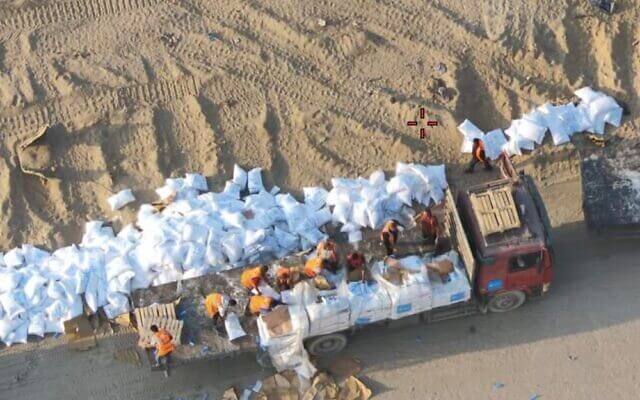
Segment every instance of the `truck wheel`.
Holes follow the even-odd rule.
[[[516,290],[500,293],[493,297],[489,300],[488,307],[489,311],[494,312],[504,312],[511,311],[518,308],[524,303],[526,299],[526,295],[521,291]]]
[[[330,334],[313,338],[308,341],[306,345],[308,351],[311,354],[318,357],[338,353],[346,347],[347,343],[347,338],[344,334],[338,333]]]

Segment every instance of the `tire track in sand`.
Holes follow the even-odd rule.
[[[12,30],[31,29],[47,25],[64,22],[70,22],[87,19],[95,19],[107,15],[121,14],[133,10],[157,5],[167,0],[76,0],[76,1],[47,4],[31,8],[6,13],[6,15],[0,16],[0,30],[7,29]]]
[[[39,126],[68,122],[74,120],[78,114],[87,115],[102,115],[110,111],[138,106],[144,104],[152,104],[166,102],[180,99],[186,96],[196,96],[200,86],[198,79],[192,76],[187,76],[174,80],[168,80],[112,89],[89,91],[80,95],[80,99],[67,101],[63,99],[53,101],[48,104],[36,105],[25,110],[21,110],[16,113],[9,110],[0,111],[0,115],[15,115],[0,118],[0,127],[3,127],[8,137],[23,136]]]

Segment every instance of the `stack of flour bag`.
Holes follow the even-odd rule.
[[[466,120],[457,127],[463,137],[461,152],[471,153],[474,139],[480,139],[484,142],[486,155],[491,159],[496,159],[503,150],[510,155],[521,155],[523,150],[530,151],[542,143],[548,131],[555,146],[568,143],[573,135],[578,133],[587,132],[597,135],[604,135],[606,123],[619,128],[622,121],[623,109],[612,97],[588,87],[584,87],[574,92],[579,101],[562,104],[556,104],[546,103],[525,114],[519,119],[513,120],[507,130],[497,129],[485,133],[470,121]]]
[[[385,219],[412,220],[412,201],[426,205],[442,199],[447,186],[443,165],[433,166],[398,163],[395,176],[388,181],[382,171],[374,171],[369,178],[333,178],[330,192],[321,187],[304,187],[304,202],[280,191],[277,186],[267,190],[263,184],[261,167],[246,171],[236,164],[231,181],[227,181],[222,192],[211,192],[203,175],[188,173],[183,177],[166,179],[163,186],[157,189],[158,201],[140,206],[135,224],[129,224],[116,233],[112,227],[102,221],[87,222],[81,242],[49,252],[30,245],[23,245],[0,255],[0,340],[8,345],[26,342],[28,335],[42,336],[46,333],[63,333],[64,322],[81,314],[85,304],[92,313],[102,310],[108,319],[130,311],[129,294],[135,290],[201,276],[224,270],[269,262],[311,248],[328,237],[325,230],[328,223],[333,223],[348,234],[352,243],[361,240],[361,228],[380,228]],[[125,189],[107,200],[112,209],[118,209],[136,199],[131,190]]]
[[[277,306],[275,310],[258,318],[261,345],[268,349],[276,366],[280,369],[295,368],[304,361],[302,339],[342,331],[354,326],[364,325],[389,319],[399,319],[436,308],[470,300],[471,288],[464,266],[457,253],[453,250],[436,257],[429,253],[421,257],[414,255],[399,259],[390,258],[371,264],[371,279],[347,283],[343,273],[331,278],[333,289],[319,289],[311,280],[300,282],[289,292],[280,294],[284,305]]]

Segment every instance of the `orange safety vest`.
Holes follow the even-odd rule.
[[[158,342],[156,346],[157,352],[157,357],[165,356],[171,353],[175,348],[175,347],[172,341],[173,339],[170,333],[163,329],[159,329],[155,334],[155,336]]]
[[[260,266],[244,270],[241,275],[241,284],[246,288],[250,290],[257,288],[262,278],[262,270]]]
[[[280,266],[277,270],[276,274],[276,278],[279,280],[285,280],[289,278],[291,274],[291,272],[290,268]]]
[[[428,233],[432,235],[436,235],[437,233],[438,223],[436,217],[432,215],[430,215],[425,212],[423,212],[420,219],[421,227],[423,231]]]
[[[274,299],[266,296],[259,295],[255,295],[250,297],[249,305],[249,309],[250,313],[255,315],[259,314],[263,310],[269,310],[273,303]]]
[[[322,270],[322,259],[317,257],[311,257],[306,263],[304,268],[304,272],[307,277],[312,278],[316,277]]]
[[[216,293],[210,293],[205,299],[205,309],[208,314],[212,318],[219,314],[220,310],[223,305],[223,301],[224,299],[222,294]]]
[[[482,141],[480,141],[477,145],[476,147],[474,144],[473,153],[474,156],[477,161],[484,161],[485,159],[485,152],[484,145]]]

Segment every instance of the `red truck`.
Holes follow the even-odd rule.
[[[550,234],[551,228],[544,204],[531,177],[515,171],[508,157],[502,156],[499,165],[500,176],[493,180],[467,188],[453,186],[446,190],[444,202],[433,209],[441,222],[442,230],[436,252],[456,251],[464,267],[471,291],[470,299],[435,308],[418,314],[422,321],[432,322],[479,313],[511,311],[519,307],[527,300],[547,293],[553,277],[553,253]],[[229,293],[238,300],[238,315],[247,306],[246,292],[237,286],[239,270],[231,270],[222,273],[183,281],[178,290],[175,283],[141,290],[134,293],[132,299],[135,307],[142,307],[154,303],[166,303],[182,299],[177,313],[184,322],[183,341],[174,354],[174,364],[204,358],[223,358],[242,352],[258,350],[255,317],[243,317],[243,325],[249,336],[239,342],[231,343],[213,329],[202,305],[203,296],[212,290]],[[318,356],[338,352],[346,346],[348,334],[357,328],[345,331],[307,338],[304,344],[311,354]],[[397,256],[420,255],[426,251],[418,229],[414,227],[403,232],[396,248]],[[373,260],[382,260],[384,252],[377,238],[378,232],[370,232],[358,248]],[[351,251],[350,246],[336,235],[342,252]]]
[[[444,251],[451,249],[456,250],[463,261],[472,290],[471,297],[468,301],[431,309],[419,315],[423,321],[432,322],[479,313],[511,311],[519,307],[529,299],[541,296],[548,292],[553,278],[553,253],[550,222],[542,199],[533,181],[529,176],[517,173],[508,157],[502,156],[499,163],[500,179],[466,188],[451,187],[446,191],[444,204],[440,212],[440,218],[444,218]],[[310,353],[317,356],[341,350],[347,344],[347,335],[343,332],[307,339],[306,346]],[[413,235],[408,232],[398,245],[400,255],[419,254],[419,247],[414,245],[420,240],[413,241],[405,237]],[[457,191],[457,203],[453,198]]]

